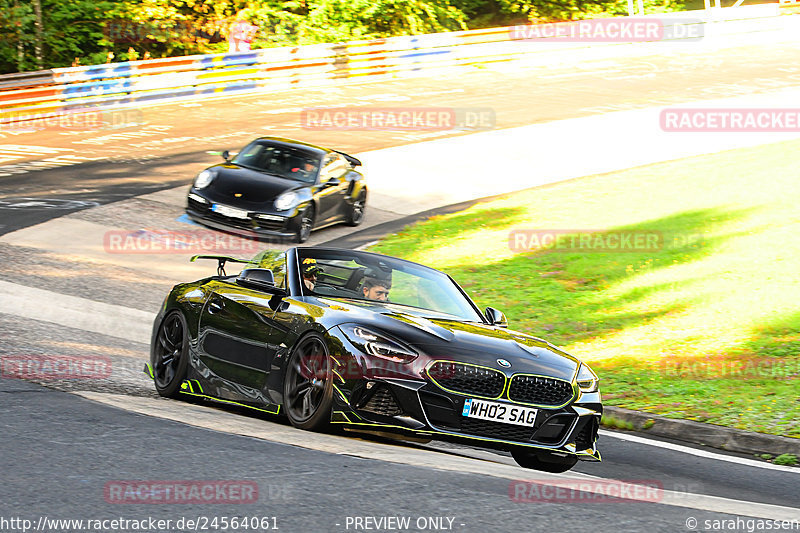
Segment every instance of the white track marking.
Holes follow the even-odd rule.
[[[33,171],[51,169],[59,167],[71,166],[104,158],[100,157],[88,157],[68,154],[46,159],[26,161],[8,165],[0,165],[0,177],[4,177],[23,174]],[[6,161],[0,157],[0,163]]]
[[[149,344],[154,314],[143,311],[62,294],[36,288],[0,281],[0,294],[3,294],[3,305],[0,312],[93,332],[142,343]]]
[[[666,449],[700,457],[733,463],[740,465],[800,474],[800,468],[772,464],[749,459],[730,456],[693,448],[686,446],[651,439],[643,437],[604,430],[600,430],[599,434],[605,437],[616,438],[634,443],[647,445]]]
[[[78,392],[85,398],[133,412],[183,423],[192,426],[265,440],[324,452],[441,470],[492,476],[517,481],[535,481],[538,485],[568,480],[586,480],[586,477],[569,473],[557,474],[527,470],[516,466],[389,444],[377,443],[339,436],[304,431],[282,425],[229,412],[222,412],[210,407],[187,404],[183,402],[94,392]],[[697,510],[776,520],[800,520],[800,509],[731,499],[700,494],[692,494],[663,490],[659,501],[650,503],[657,505],[667,505]],[[581,491],[601,494],[603,488],[581,488]]]
[[[561,74],[557,74],[543,75],[539,78],[546,79],[560,79],[580,77],[592,75],[603,75],[616,72],[620,72],[620,69],[613,69],[611,70],[590,70],[574,72],[570,72]]]
[[[64,152],[74,152],[74,149],[64,148],[55,148],[31,145],[22,145],[0,144],[0,163],[8,162],[30,157],[63,153]]]

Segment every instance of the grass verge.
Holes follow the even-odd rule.
[[[374,251],[402,257],[448,271],[481,306],[491,305],[505,311],[513,329],[529,332],[560,345],[591,364],[601,377],[605,403],[657,414],[800,438],[800,274],[800,172],[797,165],[798,140],[645,166],[527,190],[411,226],[372,247]],[[627,235],[629,247],[623,251],[618,248]]]

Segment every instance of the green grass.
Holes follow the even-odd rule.
[[[797,457],[792,454],[782,454],[775,458],[773,461],[774,464],[790,466],[795,466],[798,462]]]
[[[589,362],[601,376],[605,403],[665,415],[800,438],[800,216],[800,173],[796,161],[800,142],[793,141],[645,166],[537,188],[476,205],[466,211],[432,218],[386,238],[371,249],[433,266],[449,272],[481,306],[492,305],[506,312],[512,328],[542,336]],[[509,232],[516,229],[645,233],[663,236],[663,246],[654,251],[606,253],[540,249],[515,254],[509,247]]]
[[[608,428],[631,431],[635,430],[634,425],[630,422],[622,420],[607,414],[604,414],[601,419],[601,425]]]

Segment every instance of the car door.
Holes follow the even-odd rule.
[[[323,161],[323,165],[320,173],[318,189],[316,193],[319,209],[318,224],[324,224],[332,222],[342,217],[344,213],[346,198],[350,183],[345,177],[350,167],[346,160],[338,153],[327,154]]]
[[[271,397],[278,403],[283,403],[283,376],[279,369],[284,369],[290,355],[292,348],[302,332],[307,331],[312,328],[312,324],[325,314],[322,308],[301,298],[291,297],[285,298],[273,317],[273,322],[277,328],[287,332],[284,338],[284,345],[279,346],[278,352],[273,360],[273,370],[268,377],[267,388]]]
[[[251,394],[264,390],[273,359],[285,335],[285,328],[275,324],[272,317],[274,313],[269,304],[272,295],[223,280],[211,283],[211,290],[200,315],[198,352],[202,361],[213,373],[226,380],[254,390]]]

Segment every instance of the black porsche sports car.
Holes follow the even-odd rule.
[[[186,213],[191,219],[210,227],[244,234],[304,242],[308,239],[312,230],[339,223],[357,226],[362,222],[367,198],[366,182],[363,174],[354,169],[362,164],[358,159],[344,153],[302,142],[278,137],[261,137],[253,141],[231,159],[227,151],[223,153],[224,163],[209,167],[198,174],[188,194]]]
[[[283,252],[266,250],[250,261],[222,256],[195,256],[219,261],[217,275],[173,287],[154,322],[149,371],[161,396],[190,395],[239,405],[286,416],[295,427],[317,431],[335,423],[347,429],[414,440],[449,439],[508,450],[521,466],[555,472],[569,470],[579,459],[600,461],[596,441],[602,407],[597,375],[585,364],[543,340],[508,329],[504,314],[490,307],[482,313],[454,280],[444,273],[416,263],[367,252],[328,248],[296,247]],[[234,276],[224,273],[228,262],[244,263],[246,267]]]

